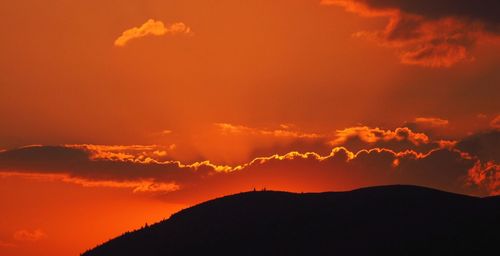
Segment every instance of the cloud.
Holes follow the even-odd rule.
[[[31,231],[26,230],[22,229],[24,230],[19,230],[14,233],[13,236],[15,240],[22,241],[26,241],[33,242],[41,240],[46,238],[47,236],[44,231],[40,230],[42,229],[38,229]]]
[[[468,174],[468,180],[470,184],[475,185],[493,195],[500,195],[500,164],[498,164],[493,161],[489,161],[483,164],[478,160],[473,167],[469,169]]]
[[[409,149],[421,152],[426,152],[438,146],[439,142],[434,142],[424,133],[418,132],[406,127],[400,127],[393,130],[363,126],[350,127],[332,132],[322,133],[303,132],[291,125],[282,125],[277,129],[264,129],[224,123],[215,124],[223,138],[231,138],[231,141],[239,145],[248,142],[253,150],[251,154],[252,158],[265,155],[280,154],[285,154],[292,151],[307,152],[315,152],[321,154],[327,154],[331,151],[333,147],[345,147],[349,150],[356,152],[363,149],[380,148],[388,148],[393,150],[400,151]],[[235,148],[233,143],[230,148]]]
[[[74,146],[32,146],[0,152],[0,177],[17,176],[33,179],[57,180],[76,184],[87,187],[97,186],[129,189],[137,193],[153,193],[169,199],[182,201],[205,200],[212,197],[258,188],[264,188],[295,191],[317,191],[353,189],[358,187],[388,184],[411,184],[427,186],[455,192],[476,195],[498,194],[499,167],[499,131],[491,131],[473,135],[456,142],[433,141],[427,135],[414,132],[408,128],[398,128],[393,130],[365,127],[351,127],[337,132],[331,140],[324,140],[333,142],[328,153],[324,154],[316,151],[291,151],[254,158],[244,163],[232,165],[217,165],[205,160],[188,164],[173,160],[162,160],[132,157],[96,156],[102,152],[124,150],[141,155],[142,151],[153,152],[157,146],[143,146],[139,145],[125,146],[86,145]],[[238,130],[254,131],[249,127]]]
[[[496,117],[491,120],[490,125],[492,128],[496,129],[500,129],[500,115],[497,115]]]
[[[95,160],[99,159],[124,161],[141,162],[159,161],[166,160],[168,156],[175,148],[175,144],[165,145],[107,145],[85,144],[69,144],[64,147],[86,150],[90,154],[90,158]]]
[[[433,117],[419,117],[415,118],[415,123],[425,126],[436,127],[441,127],[449,125],[449,121],[444,119]]]
[[[141,192],[168,192],[175,191],[181,188],[179,186],[173,182],[158,182],[153,178],[145,179],[141,179],[137,181],[122,181],[106,180],[98,181],[86,179],[71,177],[63,175],[59,177],[62,181],[76,184],[81,185],[85,187],[99,187],[122,188],[130,188],[134,193]]]
[[[291,151],[299,151],[303,152],[314,151],[322,154],[326,154],[332,149],[328,142],[329,134],[324,134],[307,131],[303,131],[292,124],[281,124],[275,127],[251,127],[243,125],[227,123],[215,123],[205,129],[203,134],[197,137],[194,143],[197,151],[202,157],[201,159],[209,159],[226,164],[234,165],[249,161],[256,157],[277,154],[285,154]]]
[[[426,1],[410,0],[406,1],[388,0],[323,0],[322,4],[343,6],[346,10],[365,16],[381,16],[389,18],[389,22],[383,30],[370,32],[364,31],[356,33],[355,35],[373,40],[384,46],[391,47],[397,49],[401,62],[407,64],[431,67],[449,67],[459,62],[473,60],[470,51],[480,40],[497,40],[500,33],[500,21],[498,14],[500,10],[500,2],[493,0],[480,1],[460,0],[446,0]]]
[[[116,39],[114,43],[115,46],[123,47],[131,40],[151,35],[157,36],[161,36],[169,34],[191,34],[191,30],[188,26],[181,22],[174,23],[166,26],[162,21],[157,21],[150,19],[143,24],[139,27],[134,27],[130,29],[124,31],[121,36]]]
[[[169,192],[179,196],[194,191],[205,195],[221,190],[228,193],[262,186],[275,189],[297,190],[307,191],[348,189],[363,186],[399,183],[406,183],[430,186],[457,192],[474,193],[463,188],[469,171],[477,160],[466,158],[459,152],[447,149],[437,149],[425,154],[412,151],[397,152],[387,149],[379,149],[363,150],[355,153],[341,147],[333,149],[331,153],[323,156],[313,152],[300,153],[296,152],[257,158],[245,164],[234,166],[216,166],[206,162],[196,163],[189,165],[176,164],[171,162],[159,163],[139,163],[102,160],[88,160],[74,165],[74,160],[59,157],[50,160],[51,164],[45,166],[39,162],[10,163],[11,168],[6,168],[3,160],[1,170],[9,175],[50,175],[63,181],[88,186],[131,187],[135,192]],[[9,173],[8,170],[18,170],[17,173]],[[54,150],[49,148],[41,148],[40,150]]]
[[[415,150],[427,151],[436,146],[425,133],[417,133],[406,127],[401,127],[394,130],[386,130],[379,128],[372,128],[365,126],[359,126],[357,127],[352,127],[341,130],[337,130],[335,136],[329,143],[333,146],[342,146],[352,150],[357,151],[368,148],[387,148],[398,151],[410,149]]]
[[[14,247],[18,246],[17,245],[13,243],[7,242],[0,240],[0,247],[9,248]]]
[[[47,175],[51,178],[74,183],[89,187],[100,186],[132,188],[135,192],[156,191],[163,189],[170,191],[179,189],[178,184],[188,184],[215,172],[224,171],[229,167],[211,165],[209,161],[186,165],[176,161],[166,161],[160,162],[155,160],[141,161],[136,161],[132,159],[104,158],[93,158],[93,153],[81,148],[58,146],[34,146],[11,150],[0,153],[0,169],[6,176],[25,176],[37,178]]]
[[[477,157],[484,162],[493,161],[500,162],[500,130],[492,130],[490,131],[480,132],[469,136],[464,138],[457,143],[456,148],[462,151],[467,152]]]
[[[488,116],[486,114],[482,113],[479,113],[475,116],[479,119],[486,119]]]
[[[260,129],[239,125],[235,125],[227,123],[215,123],[214,125],[224,134],[229,135],[234,134],[257,135],[279,137],[299,138],[312,139],[321,138],[325,136],[315,133],[305,133],[297,131],[290,130],[291,125],[287,125],[281,124],[279,129],[271,129],[273,130],[265,129]]]
[[[162,130],[160,133],[160,135],[167,136],[165,135],[169,135],[173,133],[173,131],[171,130],[165,129],[167,130]]]
[[[356,153],[348,151],[344,148],[335,148],[329,155],[320,155],[313,152],[305,153],[293,152],[283,155],[276,155],[268,157],[257,158],[245,165],[223,175],[213,176],[194,186],[163,195],[166,200],[182,200],[186,198],[194,198],[200,200],[238,192],[264,188],[276,190],[285,190],[298,192],[305,191],[315,191],[348,190],[361,187],[391,184],[411,184],[432,187],[454,192],[478,195],[494,194],[494,192],[469,181],[469,170],[474,166],[475,160],[457,150],[439,149],[423,154],[412,151],[396,152],[386,149],[379,149],[363,150]]]

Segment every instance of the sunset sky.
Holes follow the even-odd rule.
[[[167,218],[178,210],[212,198],[256,188],[302,192],[346,190],[382,184],[414,184],[477,196],[500,194],[500,17],[500,2],[496,0],[475,1],[471,0],[261,0],[239,1],[222,0],[38,1],[17,0],[0,3],[0,129],[0,255],[76,255],[126,231]]]

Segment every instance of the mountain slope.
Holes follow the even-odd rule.
[[[179,212],[166,220],[151,226],[116,238],[83,254],[87,256],[104,255],[228,255],[484,255],[488,252],[497,250],[500,243],[500,197],[478,198],[460,195],[414,186],[384,186],[361,189],[347,192],[309,193],[300,194],[266,191],[243,193],[212,200]]]

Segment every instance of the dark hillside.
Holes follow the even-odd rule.
[[[384,186],[361,189],[347,192],[309,193],[299,194],[267,191],[243,193],[212,200],[179,212],[166,220],[151,226],[116,238],[83,254],[87,256],[142,255],[334,255],[486,255],[498,250],[500,242],[500,197],[478,198],[460,195],[414,186]]]

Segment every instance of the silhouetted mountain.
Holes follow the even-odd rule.
[[[263,191],[242,193],[209,201],[179,212],[173,215],[169,219],[134,232],[127,233],[83,254],[87,256],[142,255],[274,255],[426,255],[492,255],[499,251],[500,239],[500,197],[479,198],[449,193],[421,187],[397,185],[367,188],[346,192],[310,193],[298,194],[282,192]]]

